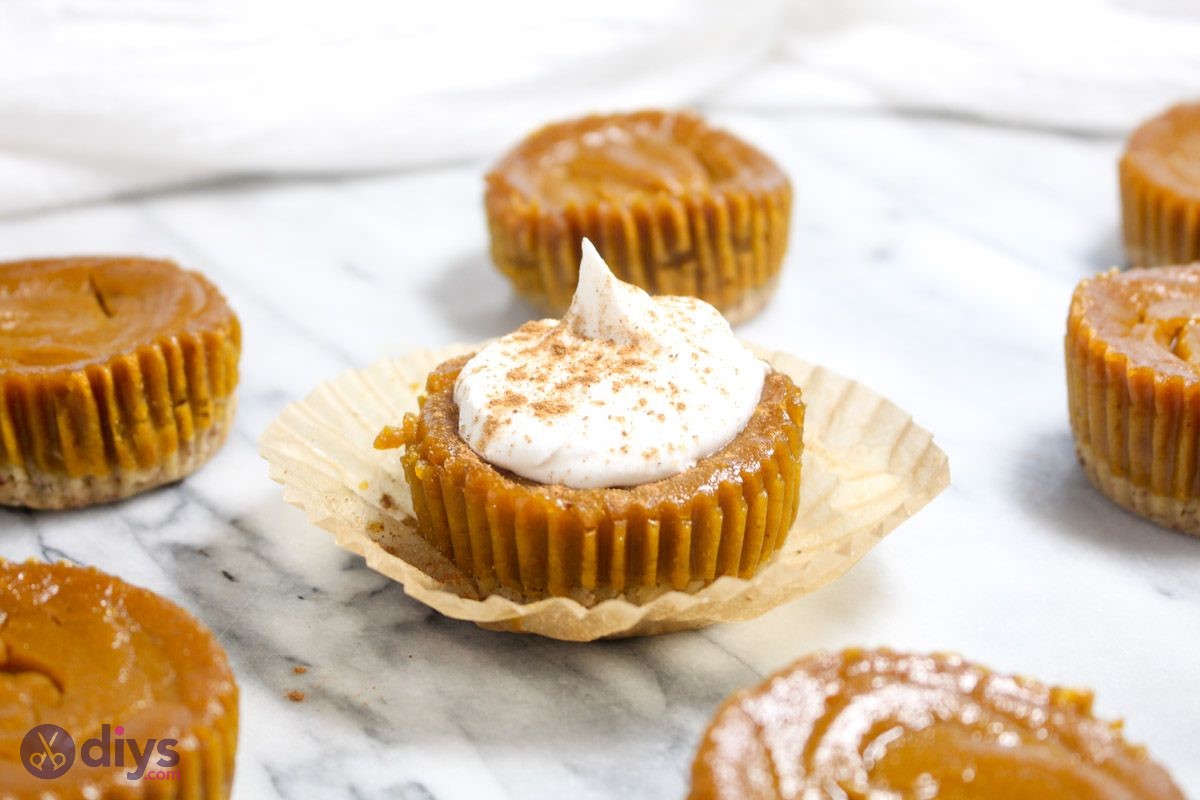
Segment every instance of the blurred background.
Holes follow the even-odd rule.
[[[1190,0],[1016,0],[999,4],[945,0],[613,0],[586,4],[452,0],[435,3],[292,0],[8,0],[0,6],[0,214],[231,176],[359,173],[444,163],[497,152],[538,122],[595,110],[699,103],[716,110],[884,109],[968,118],[1087,134],[1115,134],[1200,85],[1200,5]]]

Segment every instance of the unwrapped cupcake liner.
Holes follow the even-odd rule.
[[[1118,505],[1170,528],[1200,537],[1200,385],[1181,376],[1161,376],[1148,366],[1138,366],[1104,342],[1073,304],[1065,342],[1070,420],[1080,460],[1091,482]]]
[[[412,521],[413,506],[399,450],[377,450],[371,445],[382,427],[399,424],[405,413],[415,411],[428,373],[441,362],[479,347],[458,345],[436,350],[418,350],[343,374],[317,387],[306,399],[288,405],[265,431],[259,444],[272,478],[283,485],[285,500],[303,509],[311,522],[333,533],[339,545],[364,557],[368,566],[402,583],[410,596],[452,618],[470,620],[486,628],[533,633],[564,640],[585,641],[608,637],[646,635],[753,618],[781,604],[815,590],[842,574],[901,522],[919,510],[949,484],[948,460],[929,434],[898,407],[861,384],[786,354],[759,350],[759,355],[802,387],[806,408],[800,508],[777,553],[751,578],[725,576],[693,592],[656,587],[614,598],[556,597],[524,603],[496,594],[480,596],[472,578],[418,535]]]
[[[198,467],[222,444],[232,420],[241,334],[235,320],[223,329],[165,338],[99,364],[76,370],[30,374],[0,372],[0,503],[55,509],[112,500],[182,477]]]

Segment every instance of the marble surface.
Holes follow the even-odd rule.
[[[652,639],[577,645],[487,631],[441,617],[413,601],[285,504],[257,455],[256,437],[282,406],[343,369],[412,347],[478,339],[506,331],[531,315],[488,263],[481,207],[481,162],[382,176],[335,180],[227,184],[0,220],[0,258],[97,251],[161,254],[206,271],[226,292],[245,323],[245,347],[237,429],[222,453],[189,480],[117,505],[71,513],[0,512],[0,555],[67,559],[97,566],[179,601],[213,628],[227,648],[242,686],[242,727],[235,798],[678,798],[685,794],[693,749],[711,711],[728,693],[814,649],[859,645],[959,652],[996,668],[1096,689],[1100,715],[1125,718],[1129,738],[1149,745],[1189,794],[1200,794],[1195,722],[1200,718],[1200,542],[1156,528],[1119,510],[1090,488],[1075,462],[1067,421],[1061,345],[1068,299],[1075,281],[1119,261],[1114,164],[1121,142],[981,125],[968,121],[877,114],[716,114],[777,157],[792,174],[797,192],[793,240],[779,294],[765,313],[739,330],[748,339],[789,350],[866,382],[911,411],[950,455],[953,486],[835,584],[754,621]]]

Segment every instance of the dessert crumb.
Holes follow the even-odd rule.
[[[303,702],[306,698],[305,692],[298,690],[290,690],[286,695],[287,699],[295,703]]]
[[[293,668],[293,674],[300,675],[307,673],[308,669],[306,666],[298,665]]]

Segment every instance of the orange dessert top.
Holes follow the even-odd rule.
[[[753,689],[735,694],[721,707],[703,739],[694,764],[691,799],[765,800],[818,797],[993,798],[1171,800],[1184,798],[1164,769],[1150,760],[1144,750],[1124,743],[1118,725],[1097,720],[1091,715],[1092,696],[1089,692],[1049,687],[1032,680],[999,675],[954,656],[901,655],[887,651],[850,650],[807,657]]]
[[[184,334],[198,334],[235,325],[233,314],[216,288],[198,273],[183,271],[172,262],[137,258],[70,258],[0,263],[0,372],[14,373],[74,370],[106,362],[156,340]]]
[[[1200,267],[1158,267],[1132,270],[1123,273],[1113,270],[1080,283],[1073,297],[1068,324],[1072,331],[1082,328],[1111,353],[1119,354],[1129,359],[1129,368],[1149,368],[1162,377],[1177,376],[1192,382],[1200,378]]]
[[[130,747],[131,741],[144,756],[148,741],[155,740],[145,769],[175,771],[173,797],[226,798],[231,784],[237,733],[237,687],[225,654],[209,631],[186,612],[161,597],[90,568],[32,562],[18,563],[0,560],[0,787],[5,798],[41,798],[52,788],[55,797],[108,797],[119,786],[132,798],[152,793]],[[87,760],[100,761],[108,749],[107,765],[89,766]],[[89,739],[104,740],[107,725],[107,743],[88,747]],[[58,768],[64,772],[50,776],[37,773]],[[63,733],[35,727],[56,725]],[[170,750],[179,756],[172,765]]]
[[[654,294],[695,296],[713,305],[732,322],[748,319],[764,307],[775,290],[787,245],[791,205],[791,185],[785,173],[764,153],[730,133],[712,127],[691,113],[666,111],[645,111],[593,116],[551,124],[528,136],[501,158],[486,177],[485,202],[493,260],[522,297],[555,317],[566,311],[576,286],[583,237],[593,240],[620,278]]]
[[[1131,136],[1122,160],[1122,169],[1135,171],[1154,185],[1170,190],[1190,200],[1200,200],[1200,103],[1176,105],[1166,112],[1143,123]]]
[[[685,112],[646,111],[622,115],[596,116],[550,125],[529,136],[499,162],[487,178],[490,192],[509,190],[548,210],[605,201],[625,202],[638,197],[720,194],[725,190],[771,190],[787,186],[787,178],[771,159],[749,144],[724,131],[711,128],[701,118]]]

